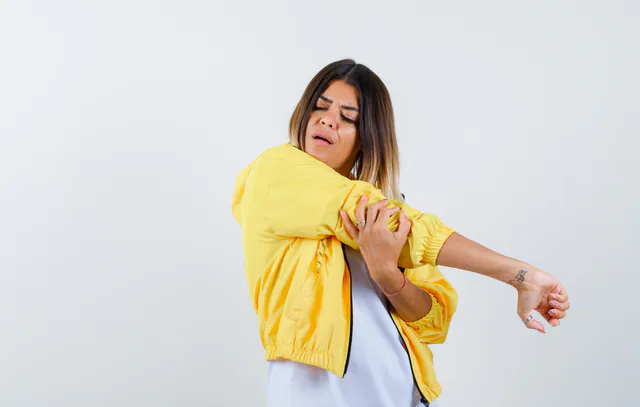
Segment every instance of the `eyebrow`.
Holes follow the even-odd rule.
[[[359,109],[355,107],[348,106],[342,105],[341,107],[344,109],[359,112]],[[321,95],[320,98],[321,99],[329,103],[333,103],[333,99],[332,101],[331,99]]]

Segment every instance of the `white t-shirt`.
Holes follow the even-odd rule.
[[[389,313],[389,302],[372,279],[360,252],[345,246],[346,255],[351,272],[352,286],[353,325],[351,350],[347,372],[342,378],[326,370],[314,366],[283,359],[267,361],[267,407],[424,407],[414,381],[408,355],[402,344],[400,335]],[[437,407],[435,400],[430,406]]]

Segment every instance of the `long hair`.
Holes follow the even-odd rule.
[[[396,137],[393,111],[389,92],[380,78],[372,71],[364,65],[358,64],[353,59],[344,59],[329,64],[316,74],[306,88],[290,119],[289,126],[289,138],[292,145],[304,151],[305,135],[311,111],[316,101],[333,80],[341,80],[357,89],[359,100],[359,112],[360,116],[357,131],[362,147],[356,158],[352,173],[355,179],[366,181],[381,190],[386,197],[398,200],[404,200],[399,190],[399,154]]]

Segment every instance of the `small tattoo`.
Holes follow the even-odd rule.
[[[519,283],[523,283],[525,279],[525,274],[528,272],[525,270],[520,270],[514,279],[508,281],[509,284],[513,284],[517,281]]]

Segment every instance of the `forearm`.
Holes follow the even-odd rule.
[[[401,318],[408,322],[415,321],[423,317],[429,313],[432,307],[432,300],[430,295],[407,279],[403,289],[404,277],[402,272],[396,267],[394,267],[387,271],[382,271],[376,274],[384,276],[378,279],[377,283],[382,291],[386,293],[397,293],[402,287],[402,289],[398,294],[388,297],[391,304]]]
[[[438,255],[437,264],[440,265],[470,271],[493,278],[516,287],[525,284],[529,281],[536,269],[531,265],[519,260],[505,256],[483,246],[457,233],[453,233],[445,242]]]

